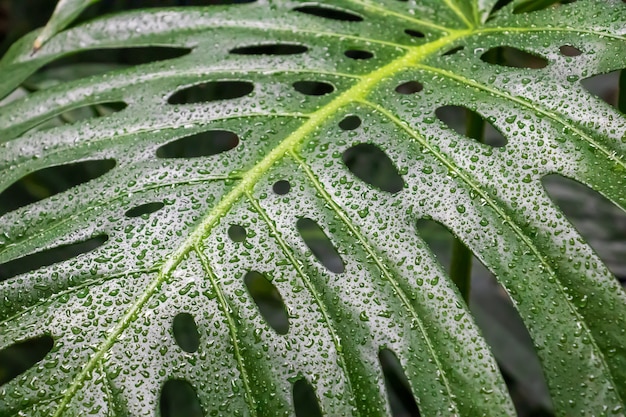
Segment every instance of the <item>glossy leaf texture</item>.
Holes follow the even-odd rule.
[[[623,68],[626,56],[626,5],[621,1],[583,0],[530,13],[514,13],[513,3],[490,13],[496,1],[416,0],[345,0],[309,2],[270,0],[239,4],[130,12],[94,20],[55,35],[35,53],[30,52],[36,33],[22,39],[0,60],[0,96],[8,96],[0,109],[0,191],[32,173],[90,161],[106,167],[83,182],[0,216],[0,350],[34,338],[52,337],[52,347],[37,364],[0,387],[0,415],[63,416],[153,415],[166,412],[171,391],[179,388],[204,415],[294,416],[296,391],[316,400],[319,413],[335,416],[391,415],[383,358],[404,373],[422,416],[510,416],[516,414],[497,364],[456,287],[415,228],[419,219],[433,219],[448,228],[497,278],[511,298],[537,348],[556,413],[561,416],[623,415],[626,395],[626,296],[615,278],[550,199],[540,180],[553,173],[579,181],[626,209],[626,116],[585,91],[580,80]],[[29,75],[63,56],[86,50],[150,46],[179,48],[188,54],[53,85],[22,97],[12,94]],[[462,107],[487,120],[505,139],[497,144],[482,143],[449,127],[435,112],[445,106]],[[97,105],[115,108],[99,116],[51,127],[42,123],[64,112]],[[354,167],[359,154],[386,171],[385,180]],[[520,49],[533,60],[507,65],[491,56]],[[566,44],[582,53],[569,57],[559,51]]]
[[[49,21],[41,32],[34,41],[33,46],[34,50],[38,50],[46,42],[53,36],[67,27],[75,18],[79,16],[82,11],[92,4],[100,0],[59,0]]]

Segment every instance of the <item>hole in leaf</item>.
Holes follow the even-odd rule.
[[[508,46],[493,47],[481,55],[480,59],[485,62],[490,64],[504,66],[519,68],[538,69],[545,68],[548,64],[548,60],[540,56],[524,51],[520,49]]]
[[[231,54],[248,55],[288,55],[301,54],[307,52],[308,48],[305,46],[297,44],[264,44],[260,45],[255,45],[235,48],[230,51]]]
[[[98,178],[114,168],[116,164],[115,160],[108,159],[106,160],[98,160],[86,161],[50,167],[41,169],[25,176],[0,193],[0,216],[6,213],[42,200],[71,188]]]
[[[362,17],[354,13],[344,10],[336,8],[317,6],[303,6],[292,9],[295,11],[319,17],[335,20],[356,22],[363,21]]]
[[[470,309],[474,318],[496,359],[500,371],[503,376],[514,405],[519,415],[553,416],[553,405],[541,363],[531,338],[525,325],[504,288],[498,283],[493,275],[477,258],[473,257],[472,261]]]
[[[450,263],[452,256],[452,246],[454,239],[454,237],[446,227],[435,221],[427,219],[419,219],[416,223],[416,229],[420,236],[428,245],[431,250],[435,255],[441,265],[445,268],[447,273],[450,274]]]
[[[464,244],[456,240],[450,231],[443,225],[435,221],[424,219],[419,219],[416,224],[416,229],[423,240],[427,243],[439,262],[445,269],[447,273],[453,280],[457,280],[456,284],[462,295],[466,296],[469,292],[471,288],[471,282],[466,280],[463,276],[467,268],[474,267],[473,258]],[[458,279],[459,275],[464,278]]]
[[[342,119],[339,123],[339,127],[343,130],[349,131],[350,130],[354,130],[358,128],[360,126],[362,122],[360,118],[358,116],[354,115],[350,115]]]
[[[235,5],[249,3],[253,3],[259,0],[195,0],[194,5],[196,4],[204,6],[205,5],[209,6],[216,5]],[[154,7],[162,7],[160,3],[155,4]],[[141,9],[147,7],[150,3],[147,5],[140,5]]]
[[[501,9],[513,2],[513,0],[498,0],[494,6],[493,7],[490,13],[489,19],[491,19],[496,12]]]
[[[83,106],[58,114],[58,117],[65,123],[76,123],[80,121],[108,116],[114,113],[116,113],[126,108],[127,104],[123,102],[115,101],[117,102],[107,102],[95,104],[91,104]]]
[[[158,148],[156,152],[157,157],[162,158],[193,158],[214,155],[234,149],[239,144],[239,138],[235,133],[223,130],[210,130],[181,138],[166,144]]]
[[[287,309],[281,296],[277,288],[261,273],[254,271],[250,271],[244,277],[244,282],[249,292],[257,306],[261,314],[268,324],[279,334],[283,335],[287,334],[289,327],[289,323]]]
[[[402,190],[404,186],[404,182],[397,169],[389,157],[381,149],[374,145],[363,143],[348,148],[342,155],[342,160],[351,172],[363,181],[379,189],[393,194]]]
[[[243,97],[249,94],[253,91],[254,87],[252,83],[245,81],[214,81],[191,86],[177,91],[169,97],[168,104],[184,104],[208,102],[222,100],[233,99]]]
[[[423,90],[423,85],[420,83],[416,81],[408,81],[397,86],[395,89],[396,92],[407,95],[412,94],[419,92]]]
[[[330,84],[325,82],[313,81],[298,81],[293,84],[294,89],[299,92],[306,95],[319,96],[328,94],[334,91],[334,87]]]
[[[149,203],[143,204],[130,209],[126,211],[125,216],[132,218],[153,213],[159,210],[164,207],[164,202],[151,202]]]
[[[513,401],[518,410],[528,406],[538,412],[542,410],[552,410],[551,400],[541,365],[529,334],[525,326],[507,293],[495,279],[492,273],[474,256],[470,255],[471,274],[470,282],[463,286],[470,289],[470,298],[469,305],[476,322],[499,363]],[[452,233],[443,225],[433,220],[420,219],[415,226],[420,236],[428,245],[449,276],[453,268],[455,239]],[[531,413],[521,413],[518,415],[540,415]],[[460,259],[457,254],[456,261]]]
[[[24,132],[41,131],[67,124],[72,124],[91,119],[103,118],[119,112],[123,110],[127,107],[126,103],[119,101],[107,102],[84,105],[64,111],[60,109],[56,109],[51,112],[43,116],[41,120],[25,129]],[[31,87],[34,92],[39,88]]]
[[[449,50],[442,54],[442,56],[448,56],[456,54],[458,52],[463,50],[464,48],[464,46],[458,46]]]
[[[479,141],[493,147],[502,147],[507,144],[507,140],[490,122],[474,111],[463,106],[448,105],[440,107],[435,112],[437,117],[448,126],[460,134]]]
[[[47,69],[52,66],[57,67],[79,63],[91,62],[94,63],[112,63],[132,66],[181,57],[190,53],[191,49],[187,48],[158,46],[151,46],[149,47],[135,47],[123,48],[101,49],[93,49],[76,53],[57,60],[43,68]]]
[[[348,50],[344,52],[344,55],[352,59],[359,60],[366,60],[371,58],[375,55],[374,54],[368,51],[360,50]]]
[[[626,88],[626,67],[625,69],[613,71],[608,73],[595,75],[581,80],[581,85],[588,91],[595,96],[598,97],[610,105],[614,107],[623,113],[626,113],[626,103],[619,103],[620,89]],[[626,97],[626,92],[621,95]]]
[[[40,268],[64,261],[92,251],[103,245],[108,239],[108,235],[99,235],[86,240],[56,247],[21,257],[10,261],[0,265],[0,282],[15,276],[36,270]]]
[[[418,417],[421,415],[415,399],[412,393],[409,382],[397,357],[391,350],[383,348],[379,352],[379,361],[384,375],[385,385],[391,410],[393,417],[413,416]]]
[[[585,240],[594,250],[604,263],[620,282],[626,283],[626,263],[623,258],[626,253],[626,214],[598,192],[576,181],[557,174],[552,174],[542,177],[542,183],[552,201],[557,205]]]
[[[275,194],[280,195],[284,195],[288,193],[290,191],[291,185],[288,181],[284,180],[280,180],[276,182],[275,182],[272,187]]]
[[[572,57],[578,56],[582,54],[582,51],[570,45],[564,45],[559,48],[560,53],[565,56]]]
[[[161,417],[203,417],[204,415],[201,404],[193,387],[190,383],[184,380],[176,379],[166,381],[161,390],[160,403],[159,405]]]
[[[0,387],[22,374],[39,362],[50,352],[53,346],[53,338],[48,335],[44,335],[16,343],[0,350]]]
[[[296,381],[293,385],[293,398],[296,417],[323,417],[314,389],[306,379],[302,378]]]
[[[173,324],[173,333],[177,344],[186,352],[192,353],[197,351],[200,343],[200,338],[195,321],[192,315],[188,313],[179,313],[174,317]]]
[[[424,38],[425,36],[425,34],[423,32],[411,29],[405,29],[404,32],[405,33],[412,37],[419,38]]]
[[[246,230],[245,228],[239,225],[230,225],[230,226],[227,233],[230,239],[235,242],[243,242],[246,238],[247,237]]]
[[[296,223],[297,229],[307,246],[312,252],[315,257],[329,270],[334,273],[343,273],[345,270],[345,265],[335,247],[319,225],[314,221],[308,218],[300,218]]]
[[[578,0],[543,0],[541,1],[515,1],[516,4],[513,13],[516,14],[526,13],[546,9],[552,7],[554,8],[577,1]]]

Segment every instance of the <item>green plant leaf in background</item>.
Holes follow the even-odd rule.
[[[513,405],[495,360],[458,289],[415,227],[420,218],[440,222],[495,275],[512,300],[537,349],[557,416],[624,415],[626,392],[626,297],[618,282],[551,200],[541,180],[554,174],[577,180],[626,209],[626,116],[585,91],[580,80],[623,68],[626,56],[626,5],[620,1],[583,0],[525,14],[495,1],[416,0],[306,2],[277,0],[228,5],[135,11],[94,20],[57,34],[32,54],[36,32],[16,42],[0,63],[0,160],[0,352],[23,348],[34,340],[45,346],[36,364],[0,386],[0,415],[163,415],[187,400],[203,415],[391,415],[393,403],[386,362],[405,377],[422,416],[515,416]],[[61,57],[88,50],[136,47],[176,49],[179,56],[15,93],[30,76]],[[450,127],[439,110],[453,106],[474,114],[502,135],[501,142],[481,142]],[[34,187],[63,168],[82,175],[23,204],[10,199],[18,181]],[[93,117],[50,126],[43,122],[87,108]],[[313,398],[306,411],[296,398]],[[168,397],[174,386],[181,395]]]
[[[95,3],[100,0],[59,0],[51,18],[39,35],[38,35],[33,44],[33,50],[37,51],[53,36],[64,29],[79,16],[81,12],[91,4]]]

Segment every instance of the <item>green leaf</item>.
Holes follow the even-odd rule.
[[[64,29],[78,17],[82,11],[90,5],[99,1],[100,0],[59,0],[49,21],[35,40],[33,44],[33,50],[36,51],[40,49],[49,39]]]
[[[550,199],[540,180],[551,173],[577,180],[626,209],[626,116],[583,90],[581,79],[623,68],[626,56],[626,4],[617,0],[583,0],[536,12],[514,14],[508,6],[489,16],[495,1],[422,0],[416,2],[351,0],[312,2],[277,0],[230,5],[135,11],[97,19],[57,34],[31,56],[34,33],[17,42],[0,62],[0,97],[7,96],[38,70],[64,56],[86,50],[153,46],[191,49],[187,55],[62,82],[5,102],[0,111],[0,198],[8,200],[20,178],[36,190],[62,166],[74,173],[80,168],[88,182],[57,184],[50,197],[2,212],[0,230],[0,350],[34,338],[51,337],[54,345],[40,362],[0,387],[0,415],[157,415],[172,386],[197,399],[205,415],[294,415],[293,387],[307,380],[324,415],[391,415],[380,352],[394,352],[423,416],[511,416],[516,414],[499,369],[463,298],[416,228],[417,219],[432,219],[444,225],[496,276],[509,295],[536,346],[557,416],[623,415],[626,392],[626,295],[612,274]],[[457,133],[437,118],[437,108],[458,105],[479,114],[504,135],[506,146],[496,147]],[[109,109],[71,124],[42,128],[44,121],[78,109]],[[583,53],[572,58],[558,52],[562,45],[572,45]],[[197,332],[184,340],[175,328],[177,321]],[[371,174],[373,160],[386,172],[384,179]],[[350,158],[363,158],[358,169]]]

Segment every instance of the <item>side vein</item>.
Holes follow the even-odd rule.
[[[270,229],[272,235],[277,241],[283,253],[292,265],[320,309],[324,321],[328,326],[328,330],[331,336],[337,352],[341,352],[341,341],[334,329],[332,322],[319,293],[303,271],[294,257],[287,244],[263,208],[258,203],[250,193],[246,193],[248,199],[252,205],[258,212],[261,217]],[[349,368],[345,362],[343,355],[339,353],[338,358],[341,367],[348,377],[348,382],[350,391],[354,392],[353,387],[353,382],[350,377]]]
[[[535,103],[529,103],[526,99],[522,99],[489,87],[482,84],[459,75],[454,74],[446,70],[443,70],[421,64],[416,64],[415,67],[420,68],[428,72],[435,73],[454,80],[464,84],[489,93],[490,94],[518,104],[530,111],[539,113],[558,124],[570,129],[583,139],[592,144],[609,159],[626,170],[626,161],[621,160],[616,153],[611,152],[589,135],[580,129],[565,120],[558,114],[548,109],[545,109]]]
[[[346,105],[362,99],[384,79],[411,66],[425,57],[434,53],[458,38],[467,35],[466,31],[459,31],[427,44],[412,48],[404,55],[392,61],[388,64],[374,71],[330,102],[310,115],[308,119],[274,148],[253,167],[242,175],[241,181],[234,186],[205,216],[182,244],[176,248],[164,262],[157,277],[147,285],[145,290],[114,327],[103,342],[96,348],[94,353],[69,386],[53,417],[60,417],[91,372],[124,331],[137,317],[143,308],[157,291],[161,285],[184,258],[213,228],[230,209],[247,192],[251,191],[259,180],[275,163],[300,145],[304,139],[329,119],[340,109]]]
[[[420,135],[410,129],[396,117],[381,107],[372,103],[363,101],[362,103],[378,111],[389,119],[422,146],[427,149],[444,165],[452,172],[457,173],[460,178],[479,195],[495,211],[505,224],[508,224],[521,241],[543,265],[546,271],[560,283],[558,276],[549,262],[540,251],[524,233],[513,219],[508,216],[486,192],[478,185],[473,182],[466,173],[458,169],[454,163],[446,158],[442,153],[433,148],[430,143]],[[560,292],[567,308],[577,320],[580,324],[585,333],[589,335],[590,344],[593,345],[594,350],[599,353],[598,356],[607,377],[613,386],[617,386],[614,381],[605,356],[600,349],[595,340],[592,333],[585,320],[584,321],[566,293],[562,285],[556,285],[556,290]],[[620,394],[616,392],[616,396],[621,399]]]
[[[441,378],[456,413],[458,413],[458,408],[453,399],[456,397],[450,386],[445,370],[438,358],[437,351],[431,342],[425,327],[415,308],[412,306],[404,291],[391,273],[378,254],[371,246],[367,240],[353,223],[348,216],[331,197],[320,183],[310,168],[301,157],[294,152],[291,152],[292,157],[296,160],[307,176],[316,190],[337,215],[350,231],[357,239],[363,248],[374,262],[388,282],[389,282],[411,316],[419,326],[420,331],[424,338],[428,350],[438,369],[441,370]]]
[[[199,258],[203,268],[209,279],[215,291],[219,305],[227,321],[228,327],[232,342],[235,357],[241,374],[241,378],[244,386],[246,401],[248,404],[249,412],[253,415],[257,415],[255,402],[241,351],[239,345],[236,326],[232,317],[228,303],[218,283],[215,275],[209,264],[208,260],[202,251],[202,247],[198,244],[193,247]]]

